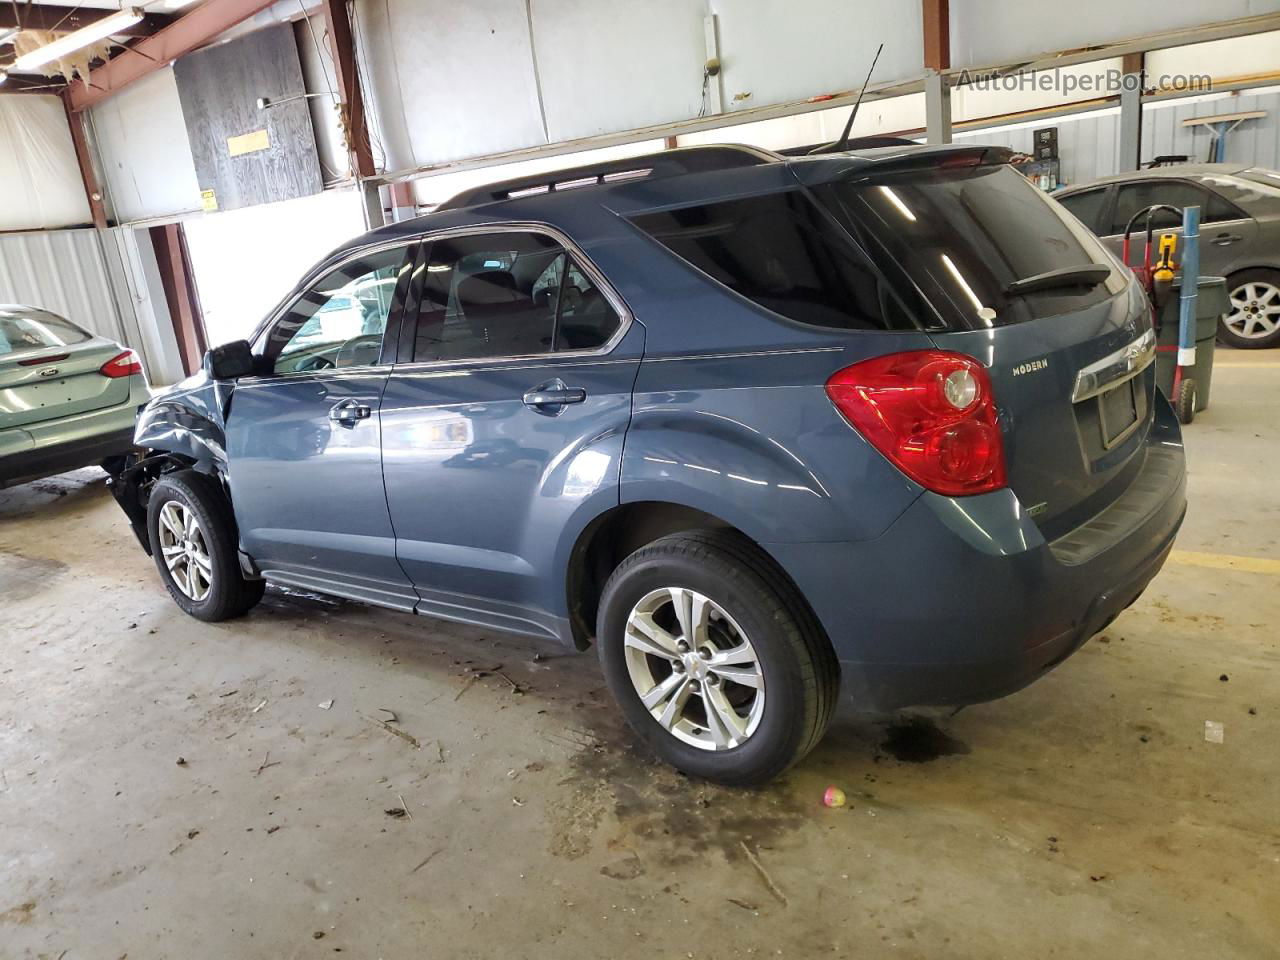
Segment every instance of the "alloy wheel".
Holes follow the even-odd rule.
[[[626,664],[633,687],[653,719],[680,741],[701,749],[721,752],[741,745],[756,731],[764,711],[765,680],[757,654],[745,632],[722,607],[703,594],[685,588],[668,587],[646,593],[629,614],[624,639]]]
[[[159,514],[159,537],[162,556],[170,575],[180,591],[192,600],[198,602],[203,601],[208,595],[213,583],[212,563],[205,535],[192,509],[180,501],[172,500],[162,505]]]
[[[1225,319],[1226,326],[1235,334],[1246,339],[1260,339],[1274,334],[1280,327],[1280,287],[1264,282],[1246,282],[1231,292],[1231,311]]]

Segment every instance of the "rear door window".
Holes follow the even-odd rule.
[[[620,317],[598,286],[558,241],[538,232],[502,231],[434,240],[428,252],[424,284],[413,353],[414,362],[473,360],[536,355],[556,351],[595,350],[607,344],[619,327]]]
[[[795,321],[829,328],[862,330],[915,329],[920,325],[896,292],[891,290],[881,271],[860,251],[834,219],[797,190],[636,215],[631,222],[682,259],[732,291],[769,310]]]
[[[1055,198],[1091,230],[1098,232],[1101,225],[1101,221],[1108,194],[1108,188],[1101,188]]]
[[[913,284],[935,309],[948,329],[986,328],[1066,313],[1098,303],[1121,291],[1124,281],[1096,236],[1018,173],[1003,165],[924,170],[844,182],[833,186],[833,194],[863,248],[883,263],[886,274],[899,263]],[[1095,264],[1113,267],[1106,282],[1093,286],[1060,287],[1019,294],[1008,293],[1012,283],[1063,268]]]
[[[1199,206],[1201,210],[1201,221],[1207,223],[1227,221],[1246,217],[1234,205],[1216,194],[1188,181],[1160,178],[1153,178],[1120,185],[1109,231],[1113,235],[1122,234],[1131,218],[1141,211],[1158,204],[1167,204],[1180,209],[1189,206]],[[1157,211],[1151,218],[1153,229],[1169,229],[1183,226],[1181,218],[1168,211]],[[1145,229],[1145,218],[1134,226],[1135,231]]]

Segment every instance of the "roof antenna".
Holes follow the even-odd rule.
[[[849,141],[851,130],[874,69],[885,44],[881,43],[878,48],[861,89],[839,139],[831,144],[822,145],[812,150],[809,155],[838,152],[846,148]]]

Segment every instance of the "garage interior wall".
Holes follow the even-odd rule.
[[[88,224],[91,216],[62,102],[58,96],[33,95],[0,95],[0,231],[47,229]]]
[[[149,291],[159,289],[158,278],[150,278],[146,271],[155,269],[154,255],[144,232],[125,227],[101,231],[86,229],[49,231],[0,235],[0,302],[32,304],[64,316],[90,332],[114,339],[138,352],[153,384],[167,384],[182,378],[182,370],[164,296],[153,296]]]
[[[572,0],[498,0],[485,4],[458,5],[441,0],[357,0],[353,8],[359,57],[370,107],[375,162],[393,171],[691,119],[711,111],[711,84],[717,84],[725,113],[827,93],[842,93],[859,87],[880,39],[886,43],[875,77],[881,83],[921,73],[920,7],[897,0],[878,0],[853,5],[834,0],[745,0],[707,5],[706,0],[626,0],[603,6]],[[705,16],[715,14],[722,72],[704,83],[703,67],[708,55]],[[781,42],[806,51],[805,59],[784,61],[776,54]]]
[[[172,66],[164,67],[103,101],[89,110],[109,206],[117,222],[128,222],[182,214],[200,210],[200,193]]]
[[[327,37],[327,25],[323,16],[311,15],[294,23],[294,34],[307,93],[315,95],[308,99],[317,151],[324,181],[327,185],[350,178],[350,162],[341,127],[336,95],[337,83]]]
[[[1014,62],[1051,51],[1072,50],[1125,40],[1149,34],[1280,12],[1280,0],[1167,0],[1157,5],[1109,0],[1076,0],[1067,8],[1048,13],[1044,5],[1028,3],[1023,0],[965,0],[950,6],[951,60],[955,68]]]
[[[1164,155],[1188,155],[1192,162],[1206,162],[1210,137],[1205,127],[1183,127],[1183,119],[1257,110],[1267,111],[1264,117],[1246,122],[1227,136],[1226,162],[1273,168],[1280,168],[1280,87],[1268,87],[1239,92],[1208,95],[1151,103],[1144,106],[1141,154],[1144,163]],[[1112,107],[1069,116],[1049,118],[956,133],[955,142],[998,144],[1020,152],[1031,153],[1033,130],[1057,126],[1062,184],[1079,184],[1119,172],[1119,107]]]

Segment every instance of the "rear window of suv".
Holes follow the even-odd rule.
[[[829,328],[866,330],[919,329],[915,314],[829,213],[824,211],[797,190],[698,205],[634,216],[631,222],[693,266],[736,293],[769,310],[795,321]]]
[[[40,310],[28,310],[16,311],[0,308],[0,356],[16,353],[83,342],[91,338],[89,334],[72,323],[54,314]]]
[[[838,183],[824,190],[844,212],[849,228],[886,273],[899,264],[910,281],[937,310],[947,329],[981,329],[1066,313],[1101,302],[1123,289],[1124,278],[1096,237],[1018,173],[1004,165],[922,171]],[[1109,278],[1098,286],[1059,288],[1009,295],[1011,283],[1055,270],[1095,263],[1113,267]]]

